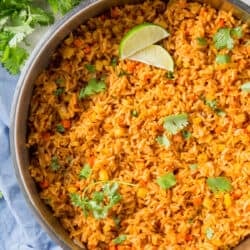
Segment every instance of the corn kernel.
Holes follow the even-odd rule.
[[[74,186],[71,186],[67,187],[68,192],[71,193],[75,193],[77,190],[78,189]]]
[[[95,66],[96,70],[98,71],[102,71],[103,67],[103,65],[102,61],[98,60],[97,59]]]
[[[62,55],[64,59],[66,59],[71,58],[74,54],[74,49],[70,47],[65,47],[62,52]]]
[[[210,199],[206,197],[207,198],[204,198],[203,202],[203,206],[208,209],[210,209],[212,207],[212,203],[211,199]]]
[[[137,191],[137,197],[139,198],[143,198],[141,199],[145,198],[145,197],[147,194],[148,190],[146,188],[140,187],[139,187]]]
[[[224,196],[224,204],[226,208],[227,208],[231,207],[232,203],[231,197],[230,194],[226,193]]]
[[[99,180],[104,181],[108,181],[109,179],[109,177],[107,171],[105,169],[101,169],[99,173]]]
[[[196,117],[194,119],[193,117],[193,122],[194,124],[198,124],[203,120],[199,117]]]

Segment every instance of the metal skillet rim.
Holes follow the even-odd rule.
[[[25,85],[27,85],[27,78],[31,73],[34,66],[44,52],[44,49],[59,32],[64,29],[65,24],[68,24],[77,18],[77,16],[81,16],[83,12],[87,11],[89,8],[99,4],[103,0],[86,0],[77,7],[63,18],[54,24],[39,42],[31,54],[29,59],[25,65],[23,69],[17,84],[13,99],[11,110],[10,127],[10,142],[11,154],[16,176],[20,187],[28,205],[31,209],[36,218],[39,223],[52,239],[57,243],[64,249],[71,249],[62,237],[54,231],[52,226],[46,221],[32,201],[33,199],[30,190],[28,190],[23,174],[20,167],[20,160],[16,148],[18,148],[17,135],[17,112],[22,104],[20,102],[20,98],[24,90]],[[228,0],[231,4],[237,5],[248,13],[250,13],[250,7],[244,3],[240,1],[234,0]],[[72,246],[75,250],[76,246]]]

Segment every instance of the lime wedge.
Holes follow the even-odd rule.
[[[134,27],[126,33],[121,42],[119,48],[119,52],[121,59],[125,59],[139,51],[169,36],[169,33],[163,28],[161,26],[149,23],[144,23]]]
[[[173,72],[174,70],[174,63],[172,58],[170,54],[162,47],[158,45],[151,45],[147,47],[128,57],[128,59],[145,63],[157,67]]]

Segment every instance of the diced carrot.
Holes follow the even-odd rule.
[[[186,234],[185,239],[187,241],[191,241],[193,238],[194,237],[190,234]]]
[[[128,61],[127,64],[127,69],[129,73],[131,73],[135,70],[136,64],[136,63],[132,61]]]
[[[117,246],[115,245],[110,245],[109,248],[109,250],[117,250]]]
[[[71,123],[70,120],[65,119],[61,121],[62,126],[66,129],[69,129],[71,127]]]
[[[193,204],[196,206],[200,206],[202,204],[202,200],[201,197],[195,197],[193,200]]]
[[[73,42],[75,46],[79,48],[82,47],[84,43],[83,40],[79,39],[75,39]]]
[[[43,132],[42,135],[43,140],[48,141],[50,138],[50,133],[48,132]]]
[[[141,180],[140,179],[139,184],[141,187],[146,187],[147,186],[147,182],[145,180]]]
[[[39,183],[39,186],[43,189],[45,189],[49,187],[49,182],[47,180],[43,180],[43,181]]]
[[[221,18],[220,18],[218,26],[220,27],[218,28],[221,28],[225,26],[225,20]]]
[[[111,9],[111,16],[112,18],[116,18],[120,16],[120,13],[119,8],[115,7]]]
[[[83,49],[84,51],[84,53],[89,54],[91,52],[91,48],[88,46]]]
[[[232,192],[232,198],[235,199],[239,199],[241,197],[242,193],[240,189],[238,189]]]
[[[89,156],[88,162],[91,167],[93,167],[94,166],[95,158],[94,156],[90,157]]]

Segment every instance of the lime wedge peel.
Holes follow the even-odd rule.
[[[174,70],[174,63],[172,58],[170,54],[162,47],[158,45],[151,45],[141,50],[129,57],[127,58],[131,60],[137,61],[151,65],[173,72]]]
[[[119,50],[120,58],[123,59],[127,58],[133,55],[137,52],[169,36],[169,34],[165,29],[158,25],[149,23],[144,23],[138,25],[134,27],[126,33],[122,40],[120,44]]]

